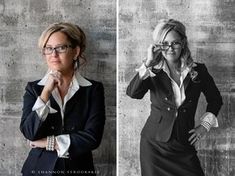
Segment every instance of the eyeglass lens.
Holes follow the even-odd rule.
[[[52,48],[54,47],[47,47],[43,48],[43,53],[47,55],[51,54],[55,51],[57,53],[65,53],[66,52],[68,47],[72,47],[68,45],[61,45],[63,46],[59,46]]]
[[[179,42],[174,42],[170,44],[166,43],[164,45],[164,42],[161,46],[162,49],[167,50],[171,47],[173,49],[177,49],[181,47],[181,43]]]

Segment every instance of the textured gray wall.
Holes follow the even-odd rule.
[[[125,95],[125,91],[128,84],[135,73],[134,69],[140,65],[141,61],[146,56],[146,49],[152,41],[152,32],[158,20],[162,18],[174,18],[180,20],[186,25],[190,46],[194,60],[205,63],[219,88],[223,97],[224,105],[218,117],[220,127],[217,129],[213,129],[201,140],[198,152],[203,168],[207,176],[235,176],[235,83],[235,49],[235,0],[197,0],[193,1],[179,0],[151,0],[147,1],[141,0],[131,0],[133,1],[120,0],[119,15],[119,176],[136,176],[140,175],[139,159],[139,148],[140,132],[149,113],[149,94],[142,100],[135,100],[130,98]],[[202,95],[200,99],[196,122],[205,110],[205,100]]]
[[[43,30],[51,23],[62,21],[68,21],[79,25],[85,32],[88,38],[86,54],[89,61],[88,65],[84,74],[89,78],[101,81],[104,83],[105,90],[107,119],[102,143],[98,150],[94,151],[94,155],[95,165],[102,176],[113,176],[116,172],[116,76],[116,0],[101,0],[97,1],[91,0],[23,0],[19,1],[13,0],[0,0],[0,96],[0,176],[9,176],[20,175],[20,170],[29,150],[27,143],[19,131],[19,125],[21,116],[22,98],[25,86],[28,81],[39,79],[44,75],[47,67],[39,53],[37,46],[37,40]]]

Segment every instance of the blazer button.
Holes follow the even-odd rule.
[[[56,128],[53,126],[51,126],[51,129],[54,130]]]
[[[184,114],[186,111],[186,109],[183,109]]]
[[[164,98],[167,102],[168,98],[167,97]]]
[[[171,110],[169,106],[167,109],[169,112]]]
[[[75,129],[74,125],[72,128],[71,126],[71,131]]]

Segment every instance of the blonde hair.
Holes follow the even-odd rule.
[[[191,53],[188,47],[188,43],[186,33],[186,29],[184,25],[180,22],[176,20],[172,19],[167,20],[163,19],[164,20],[160,20],[153,32],[153,39],[156,44],[161,44],[164,40],[167,34],[172,30],[176,31],[181,37],[183,44],[183,45],[180,57],[181,63],[181,70],[183,70],[187,67],[192,67],[193,63],[193,60],[191,56]],[[162,61],[164,57],[163,57],[161,53],[156,60]]]
[[[51,35],[56,32],[61,32],[65,34],[68,38],[68,39],[71,43],[72,47],[74,48],[78,46],[80,47],[80,51],[79,55],[77,59],[77,64],[81,66],[81,62],[78,61],[81,59],[83,60],[82,64],[85,64],[87,61],[86,56],[85,58],[84,52],[86,48],[86,38],[85,34],[82,29],[78,26],[71,23],[61,22],[60,23],[56,23],[52,24],[45,29],[42,33],[38,41],[38,46],[41,51],[46,45]]]

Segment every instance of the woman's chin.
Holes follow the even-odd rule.
[[[177,55],[168,55],[166,58],[166,60],[170,62],[174,62],[178,61],[178,57],[175,56]]]
[[[61,67],[53,65],[54,66],[49,66],[49,69],[52,70],[61,71]]]

